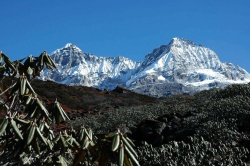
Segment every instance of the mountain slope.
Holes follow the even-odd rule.
[[[53,52],[51,56],[55,61],[58,67],[54,72],[44,70],[41,77],[43,79],[50,79],[60,83],[72,85],[74,84],[78,84],[86,86],[91,86],[102,89],[113,89],[118,85],[125,86],[134,91],[140,93],[158,97],[180,93],[193,93],[201,90],[213,88],[220,88],[233,83],[247,83],[250,79],[250,75],[243,69],[230,63],[222,63],[214,51],[199,45],[196,45],[189,40],[177,38],[173,38],[169,44],[160,46],[159,48],[154,49],[152,53],[148,54],[142,62],[136,62],[124,57],[98,57],[94,55],[82,52],[79,48],[72,44],[68,44],[64,47]]]
[[[204,47],[196,45],[192,42],[185,39],[173,38],[168,45],[164,45],[156,49],[150,54],[148,54],[136,73],[131,79],[127,81],[126,86],[138,92],[143,92],[150,95],[159,96],[182,92],[192,93],[198,91],[215,87],[223,87],[232,83],[244,83],[249,81],[249,74],[243,69],[230,63],[222,63],[213,51]]]

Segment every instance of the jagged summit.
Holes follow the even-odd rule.
[[[74,45],[71,43],[67,43],[64,48],[72,47]]]
[[[205,89],[225,87],[227,85],[234,83],[246,83],[250,81],[250,75],[243,69],[230,63],[222,63],[216,53],[210,49],[202,46],[194,44],[194,42],[181,38],[174,38],[168,43],[170,44],[163,45],[153,50],[152,53],[148,54],[142,62],[135,62],[125,57],[120,56],[116,57],[100,57],[90,54],[82,52],[80,48],[70,43],[66,44],[66,46],[53,52],[51,56],[55,61],[58,67],[54,72],[45,70],[41,77],[43,79],[50,79],[60,83],[72,85],[77,84],[87,86],[91,86],[102,89],[107,89],[111,90],[120,85],[136,92],[159,97],[178,93],[193,93]]]
[[[148,54],[142,64],[142,69],[141,67],[140,71],[145,70],[149,70],[153,72],[153,70],[169,70],[167,71],[173,70],[171,71],[178,69],[176,68],[181,68],[182,70],[197,69],[197,68],[202,69],[208,69],[212,68],[215,69],[220,67],[220,61],[217,55],[211,50],[207,48],[200,46],[194,44],[194,42],[181,38],[173,38],[168,45],[163,45],[153,50],[152,53]]]
[[[62,48],[67,49],[72,49],[70,48],[75,49],[79,49],[80,51],[80,48],[75,45],[71,43],[68,43]]]
[[[193,41],[187,40],[189,39],[174,37],[176,38],[174,38],[170,41],[169,45],[190,45],[195,46],[196,45]]]
[[[64,51],[65,52],[67,52],[69,50],[72,52],[82,52],[82,50],[78,47],[75,45],[71,43],[67,43],[65,46],[52,52],[51,55],[58,54],[59,54]]]
[[[145,59],[150,58],[148,59],[157,58],[160,54],[161,56],[163,52],[169,52],[172,47],[174,51],[174,48],[185,49],[191,47],[199,47],[203,48],[202,47],[201,45],[197,45],[193,42],[189,40],[188,39],[175,37],[175,38],[172,39],[169,43],[165,45],[161,45],[160,47],[153,50],[152,53],[148,54],[145,58]]]

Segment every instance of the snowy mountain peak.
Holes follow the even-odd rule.
[[[75,45],[71,43],[68,43],[64,46],[66,47],[60,48],[63,49],[66,50],[64,49],[71,50],[81,52],[82,50],[78,47]]]
[[[183,45],[181,46],[185,45],[188,45],[195,46],[195,43],[194,42],[184,38],[178,38],[176,37],[172,39],[169,45],[177,46],[176,45],[178,46]]]
[[[71,43],[67,43],[65,46],[52,52],[51,55],[53,55],[58,54],[56,55],[61,54],[64,52],[70,52],[68,51],[73,52],[82,52],[82,50],[78,47],[75,45]]]
[[[143,63],[143,65],[148,65],[155,62],[155,60],[165,57],[162,57],[168,53],[172,52],[172,54],[168,56],[167,60],[173,56],[178,56],[181,54],[182,59],[183,58],[188,58],[184,56],[186,56],[188,51],[190,50],[197,51],[199,47],[200,48],[202,49],[203,47],[196,45],[192,41],[182,38],[178,38],[176,37],[172,39],[169,44],[160,46],[160,47],[153,50],[152,53],[148,54],[145,58],[145,60]],[[176,57],[173,57],[173,59],[178,60],[180,60],[180,57],[174,58]],[[204,49],[206,49],[205,47]]]
[[[142,62],[135,62],[125,57],[120,56],[116,57],[100,57],[82,52],[81,49],[71,43],[66,44],[66,46],[53,52],[51,56],[57,64],[57,70],[52,72],[47,70],[45,70],[41,77],[43,79],[49,79],[60,83],[72,85],[75,84],[87,86],[91,86],[102,89],[113,89],[120,84],[136,92],[159,97],[178,93],[193,93],[201,90],[225,86],[234,83],[245,83],[250,81],[250,75],[243,69],[230,63],[222,63],[219,59],[215,52],[210,49],[196,44],[189,40],[181,38],[174,38],[168,43],[170,44],[163,45],[153,50],[152,53],[148,54]]]
[[[64,48],[72,47],[74,45],[71,43],[67,43]]]

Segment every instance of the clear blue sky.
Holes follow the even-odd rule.
[[[7,54],[13,60],[18,59],[31,55],[38,56],[44,49],[49,53],[58,48],[64,47],[66,43],[72,43],[78,46],[85,52],[94,54],[98,56],[117,56],[121,55],[132,59],[136,61],[140,61],[155,48],[168,43],[174,37],[180,37],[189,39],[197,44],[201,44],[215,51],[222,62],[231,62],[244,68],[250,72],[250,0],[128,0],[124,1],[118,0],[33,0],[2,0],[0,3],[0,50]]]

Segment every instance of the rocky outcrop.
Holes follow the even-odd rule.
[[[195,116],[195,114],[191,112],[186,113],[188,114],[183,115],[183,116],[177,113],[178,114],[166,114],[157,118],[158,119],[152,120],[143,120],[137,127],[134,131],[133,133],[133,137],[136,141],[140,142],[145,141],[155,146],[161,145],[172,140],[183,140],[188,139],[188,136],[193,136],[196,132],[195,128],[194,127],[186,128],[188,127],[183,128],[183,121],[187,118],[193,116]]]

